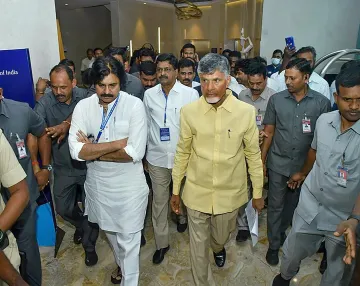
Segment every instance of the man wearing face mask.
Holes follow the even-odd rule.
[[[308,84],[310,75],[312,70],[310,63],[304,59],[295,59],[287,65],[285,74],[287,90],[278,93],[271,96],[267,106],[264,121],[264,132],[267,134],[261,147],[262,153],[262,160],[264,168],[264,174],[268,173],[269,180],[267,226],[268,224],[267,232],[269,243],[269,248],[265,258],[270,265],[277,265],[279,261],[278,253],[286,238],[285,232],[290,225],[293,215],[299,199],[300,189],[290,189],[287,185],[289,178],[300,170],[306,158],[314,133],[316,122],[319,116],[331,110],[330,101],[325,97],[319,93],[309,88]]]
[[[180,119],[180,111],[183,106],[192,102],[199,98],[197,91],[189,87],[183,85],[176,80],[178,72],[177,70],[178,62],[176,58],[173,54],[160,54],[157,59],[157,78],[160,83],[151,89],[146,90],[144,97],[144,103],[148,118],[149,130],[146,157],[148,168],[152,183],[153,196],[152,209],[152,219],[156,246],[156,250],[153,256],[153,264],[160,264],[163,260],[166,253],[169,249],[169,236],[168,215],[170,194],[169,190],[176,146],[179,137]],[[184,232],[187,227],[186,213],[183,213],[178,219],[177,231]]]
[[[85,265],[92,266],[96,264],[98,259],[95,249],[95,245],[98,235],[99,230],[97,225],[88,222],[87,218],[77,204],[78,197],[85,198],[84,184],[86,177],[86,163],[72,160],[69,149],[68,140],[68,133],[60,144],[56,139],[53,139],[52,146],[52,151],[54,166],[54,189],[53,187],[56,211],[62,218],[72,224],[76,228],[73,238],[74,244],[82,244],[85,251]],[[65,65],[56,65],[50,72],[51,91],[45,94],[37,103],[34,110],[45,120],[49,130],[58,125],[64,122],[70,126],[71,122],[66,118],[70,118],[78,102],[87,97],[87,91],[84,89],[76,88],[74,75],[71,69]]]
[[[209,255],[210,245],[214,255],[215,262],[218,267],[224,267],[226,259],[226,252],[224,247],[231,233],[236,228],[236,219],[239,208],[248,201],[247,190],[247,180],[246,161],[254,190],[253,195],[253,207],[260,211],[264,205],[262,197],[263,179],[259,143],[259,133],[254,119],[256,113],[255,108],[241,101],[237,100],[227,88],[230,83],[230,68],[228,60],[223,56],[210,53],[201,59],[198,69],[201,80],[203,95],[200,99],[182,108],[181,113],[180,137],[177,145],[173,175],[173,195],[171,201],[171,206],[175,213],[180,214],[180,189],[185,173],[187,177],[182,197],[187,209],[189,223],[191,266],[195,285],[215,285],[210,266]]]
[[[272,64],[267,66],[267,76],[270,77],[271,77],[272,74],[279,72],[279,70],[281,66],[281,61],[283,56],[283,52],[280,50],[278,49],[274,51],[272,56],[271,61]]]

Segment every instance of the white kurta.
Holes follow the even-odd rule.
[[[87,161],[88,169],[85,184],[85,212],[91,222],[98,223],[101,229],[108,231],[123,233],[134,233],[140,231],[143,227],[147,204],[149,191],[144,174],[142,160],[145,152],[147,137],[147,122],[145,110],[141,100],[124,92],[120,92],[120,97],[117,105],[99,141],[101,143],[128,138],[127,146],[124,151],[133,158],[133,162],[125,163],[94,161]],[[69,135],[69,143],[71,156],[76,160],[81,160],[78,156],[84,144],[77,142],[76,135],[77,131],[81,130],[88,135],[92,135],[96,138],[102,121],[103,109],[99,104],[98,96],[95,94],[90,97],[79,102],[74,110]],[[114,100],[108,107],[109,112],[115,102]]]

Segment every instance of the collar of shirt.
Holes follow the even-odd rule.
[[[328,120],[328,124],[329,124],[334,128],[335,128],[339,135],[340,133],[341,135],[341,117],[340,112],[334,112],[334,116]],[[349,129],[351,129],[360,135],[360,120],[359,120]]]
[[[77,87],[74,87],[72,91],[72,97],[71,101],[69,105],[70,105],[75,102],[77,102],[81,99],[83,98],[78,94],[77,89]],[[51,90],[52,96],[51,95],[52,101],[52,106],[53,106],[57,104],[63,104],[57,100],[56,97],[52,91]]]
[[[308,91],[304,98],[302,100],[306,98],[313,98],[314,96],[311,88],[308,87]],[[287,96],[286,94],[285,98],[290,98],[294,100],[295,100],[295,98],[286,88]]]
[[[323,82],[323,78],[315,72],[313,72],[310,77],[309,79],[309,83],[316,83],[321,84]]]
[[[264,100],[268,99],[269,95],[269,89],[270,88],[266,87],[265,88],[263,91],[260,95],[258,99],[254,101],[254,102],[260,99],[260,98]],[[252,101],[252,93],[250,89],[248,88],[246,91],[246,96],[248,96]]]
[[[177,79],[174,85],[170,91],[171,93],[171,91],[175,91],[176,93],[180,93],[181,91],[181,84]],[[161,84],[158,84],[158,92],[162,94],[163,96],[163,92]]]
[[[5,117],[9,118],[9,112],[8,108],[6,104],[6,100],[4,97],[0,102],[0,114],[5,116]]]
[[[217,108],[223,108],[229,112],[232,112],[232,100],[234,100],[234,97],[231,90],[227,89],[226,91],[226,95],[227,97],[220,107]],[[203,113],[205,114],[212,109],[214,109],[214,108],[211,104],[207,103],[207,102],[204,96],[202,96],[201,101],[201,108],[203,109]]]

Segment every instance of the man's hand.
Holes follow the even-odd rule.
[[[38,163],[36,164],[32,164],[33,172],[35,176],[38,172],[42,171],[41,170]]]
[[[264,137],[268,138],[268,136],[263,130],[259,132],[259,145],[261,146],[264,140]]]
[[[42,170],[36,173],[35,175],[37,180],[38,186],[40,191],[42,191],[49,182],[49,176],[50,172],[48,170],[42,169]]]
[[[117,140],[114,142],[116,143],[119,150],[123,149],[127,146],[128,138],[123,138],[125,139]]]
[[[149,173],[148,163],[146,159],[143,159],[142,163],[143,161],[143,167],[146,172]]]
[[[258,199],[254,199],[252,200],[252,204],[253,208],[257,210],[260,214],[262,210],[264,207],[264,199],[262,198]]]
[[[292,58],[290,57],[293,57],[296,52],[296,48],[294,47],[291,49],[290,49],[286,46],[284,50],[284,59],[288,59],[288,60]]]
[[[175,214],[179,215],[180,213],[180,196],[178,195],[172,195],[170,202],[171,206],[172,209]]]
[[[346,241],[346,252],[344,257],[343,258],[344,263],[350,265],[352,261],[352,259],[355,259],[356,251],[356,228],[359,222],[355,219],[350,219],[346,221],[343,221],[338,225],[336,230],[333,234],[337,237],[341,237],[339,236],[344,235],[345,243]]]
[[[61,142],[69,132],[70,126],[68,123],[64,122],[61,123],[61,124],[51,127],[46,128],[47,135],[51,137],[52,138],[56,138],[58,137],[57,143],[60,144]]]
[[[80,130],[76,133],[77,137],[77,141],[83,143],[87,144],[92,143],[93,143],[87,136],[83,131]]]
[[[293,174],[290,178],[287,183],[289,188],[293,190],[299,188],[304,181],[306,177],[306,175],[300,172]]]
[[[48,85],[49,80],[41,78],[40,76],[36,84],[36,91],[42,93],[44,93],[46,89],[46,88]]]
[[[195,53],[195,58],[194,59],[197,64],[199,61],[199,57],[197,53]]]
[[[3,90],[4,89],[0,88],[0,102],[3,98]]]

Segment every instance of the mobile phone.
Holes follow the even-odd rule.
[[[295,44],[294,39],[291,35],[290,37],[286,37],[285,39],[286,45],[290,50],[295,49]]]

